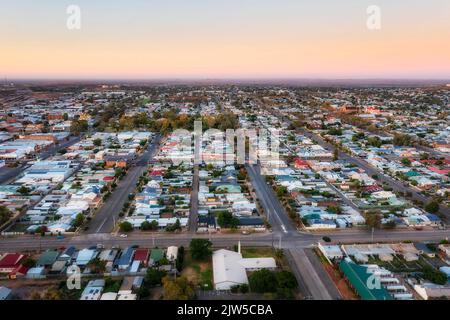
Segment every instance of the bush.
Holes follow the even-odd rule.
[[[233,293],[238,293],[239,291],[239,285],[234,285],[230,287],[230,291]]]
[[[249,290],[249,286],[246,284],[241,284],[239,290],[240,288],[240,292],[244,294],[248,292]]]

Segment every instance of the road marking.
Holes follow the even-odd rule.
[[[107,216],[103,221],[99,227],[96,231],[98,233],[103,226],[106,222],[108,218]]]

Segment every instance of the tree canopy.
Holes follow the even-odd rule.
[[[211,248],[212,244],[209,240],[205,239],[192,239],[190,243],[190,250],[192,258],[196,260],[202,260],[206,259],[210,257],[212,253]]]

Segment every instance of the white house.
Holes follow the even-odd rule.
[[[170,246],[167,248],[167,252],[166,254],[167,258],[171,261],[173,261],[177,259],[178,251],[178,247],[174,246]]]
[[[81,266],[87,265],[96,255],[96,251],[95,250],[87,249],[83,249],[79,251],[79,252],[76,259],[76,265]]]
[[[243,258],[241,253],[223,249],[214,252],[212,257],[213,261],[213,269],[214,285],[216,290],[230,290],[234,285],[248,284],[247,271],[252,271],[264,269],[276,269],[276,264],[274,258]]]

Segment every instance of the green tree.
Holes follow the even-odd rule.
[[[379,228],[381,224],[381,217],[379,213],[377,212],[369,212],[365,214],[366,225],[370,228]]]
[[[93,145],[97,147],[100,147],[102,144],[102,140],[99,138],[93,140]]]
[[[367,139],[367,144],[374,147],[380,148],[382,146],[382,142],[380,138],[376,136],[372,137],[371,137]]]
[[[158,222],[156,220],[152,220],[151,222],[147,221],[144,221],[141,225],[141,230],[147,231],[148,230],[156,230],[158,227]]]
[[[73,222],[73,226],[76,228],[80,227],[83,223],[85,219],[84,215],[82,213],[78,213],[76,216],[74,221]]]
[[[86,132],[88,129],[88,122],[85,120],[74,120],[71,122],[70,131],[71,133],[75,135],[80,135],[80,133]]]
[[[428,280],[436,284],[438,284],[443,285],[447,283],[447,278],[446,274],[435,269],[430,266],[425,266],[422,271],[423,273],[423,277]]]
[[[233,216],[233,214],[227,211],[223,211],[218,214],[218,218],[217,221],[220,227],[225,228],[235,228],[237,227],[239,223],[239,219]]]
[[[87,266],[91,271],[91,272],[95,274],[104,273],[106,270],[106,261],[104,260],[102,260],[97,257],[96,257],[89,262]]]
[[[176,219],[175,223],[171,224],[166,227],[166,231],[171,232],[179,230],[181,230],[181,224],[179,219]]]
[[[249,278],[250,289],[254,292],[262,293],[271,292],[275,292],[277,288],[277,279],[274,272],[266,269],[262,269],[252,273]]]
[[[162,279],[166,276],[166,272],[164,270],[160,270],[155,268],[150,268],[149,270],[148,268],[145,278],[145,285],[148,286],[157,286],[162,284]]]
[[[405,157],[401,159],[401,163],[406,166],[410,166],[411,164],[411,160],[408,158]]]
[[[178,250],[177,258],[175,263],[176,269],[177,267],[178,272],[181,272],[183,268],[184,259],[184,255],[185,251],[184,246],[180,246]]]
[[[182,276],[176,279],[172,279],[167,276],[162,279],[163,289],[164,289],[163,298],[165,300],[190,300],[195,297],[195,293],[194,288],[192,283],[188,281],[186,277]]]
[[[286,271],[281,271],[277,273],[276,272],[276,276],[277,282],[279,287],[284,288],[293,289],[297,288],[298,284],[296,279],[292,272]]]
[[[249,286],[246,284],[241,284],[239,288],[241,293],[245,294],[246,293],[249,291]]]
[[[21,187],[17,189],[17,192],[23,195],[28,195],[30,191],[30,189],[24,185],[21,186]]]
[[[426,204],[424,209],[428,212],[431,213],[437,213],[439,210],[439,203],[437,201],[433,200],[434,201],[431,201],[427,204]]]
[[[26,257],[28,258],[25,258],[21,264],[25,267],[30,268],[34,267],[36,263],[36,261],[30,257]]]
[[[127,221],[123,221],[120,225],[120,231],[125,232],[129,232],[133,230],[133,227],[131,223]]]
[[[212,244],[209,240],[205,239],[192,239],[189,246],[192,258],[196,260],[202,260],[206,259],[210,257],[212,253],[211,248]]]
[[[338,128],[332,128],[328,130],[327,134],[337,136],[341,136],[342,134],[342,129]]]
[[[333,160],[336,161],[339,159],[339,152],[337,148],[335,148],[333,152]]]

